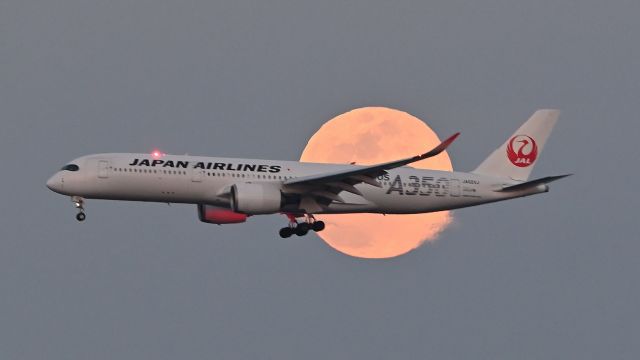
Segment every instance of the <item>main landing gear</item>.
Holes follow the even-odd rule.
[[[324,230],[326,224],[322,221],[317,221],[313,215],[307,214],[304,217],[304,221],[299,223],[296,219],[296,215],[292,214],[285,214],[289,219],[289,225],[286,227],[280,229],[279,234],[282,238],[288,238],[294,234],[298,236],[303,236],[307,234],[310,230],[317,232]]]
[[[78,213],[76,215],[76,220],[80,222],[85,221],[86,217],[84,210],[84,199],[80,197],[74,196],[70,200],[74,203],[74,207],[78,209]]]

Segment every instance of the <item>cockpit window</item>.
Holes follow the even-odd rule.
[[[61,168],[61,170],[74,171],[78,171],[79,169],[79,167],[77,165],[73,164],[68,164]]]

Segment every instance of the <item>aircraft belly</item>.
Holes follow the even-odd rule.
[[[366,213],[376,213],[380,212],[378,207],[372,204],[359,204],[337,203],[333,202],[335,203],[330,204],[326,210],[320,211],[316,213],[321,214],[332,214],[355,213],[361,212]]]
[[[89,198],[134,201],[162,202],[173,203],[201,203],[208,188],[202,183],[193,183],[187,178],[155,177],[151,176],[147,177],[142,176],[138,177],[134,176],[119,177],[113,176],[107,179],[100,179],[92,184],[82,196]]]

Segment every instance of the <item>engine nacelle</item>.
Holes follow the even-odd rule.
[[[270,214],[280,211],[283,201],[283,197],[280,188],[277,184],[261,183],[239,183],[233,185],[231,191],[231,206],[234,211],[250,215],[265,214]]]
[[[248,215],[235,212],[229,209],[210,205],[204,205],[200,204],[198,207],[198,216],[201,221],[206,223],[219,224],[225,224],[242,223],[247,220]]]

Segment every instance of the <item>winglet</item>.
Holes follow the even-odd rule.
[[[428,152],[418,156],[420,160],[435,156],[446,150],[448,146],[456,140],[456,139],[460,134],[460,132],[457,132],[442,142],[437,146]]]

